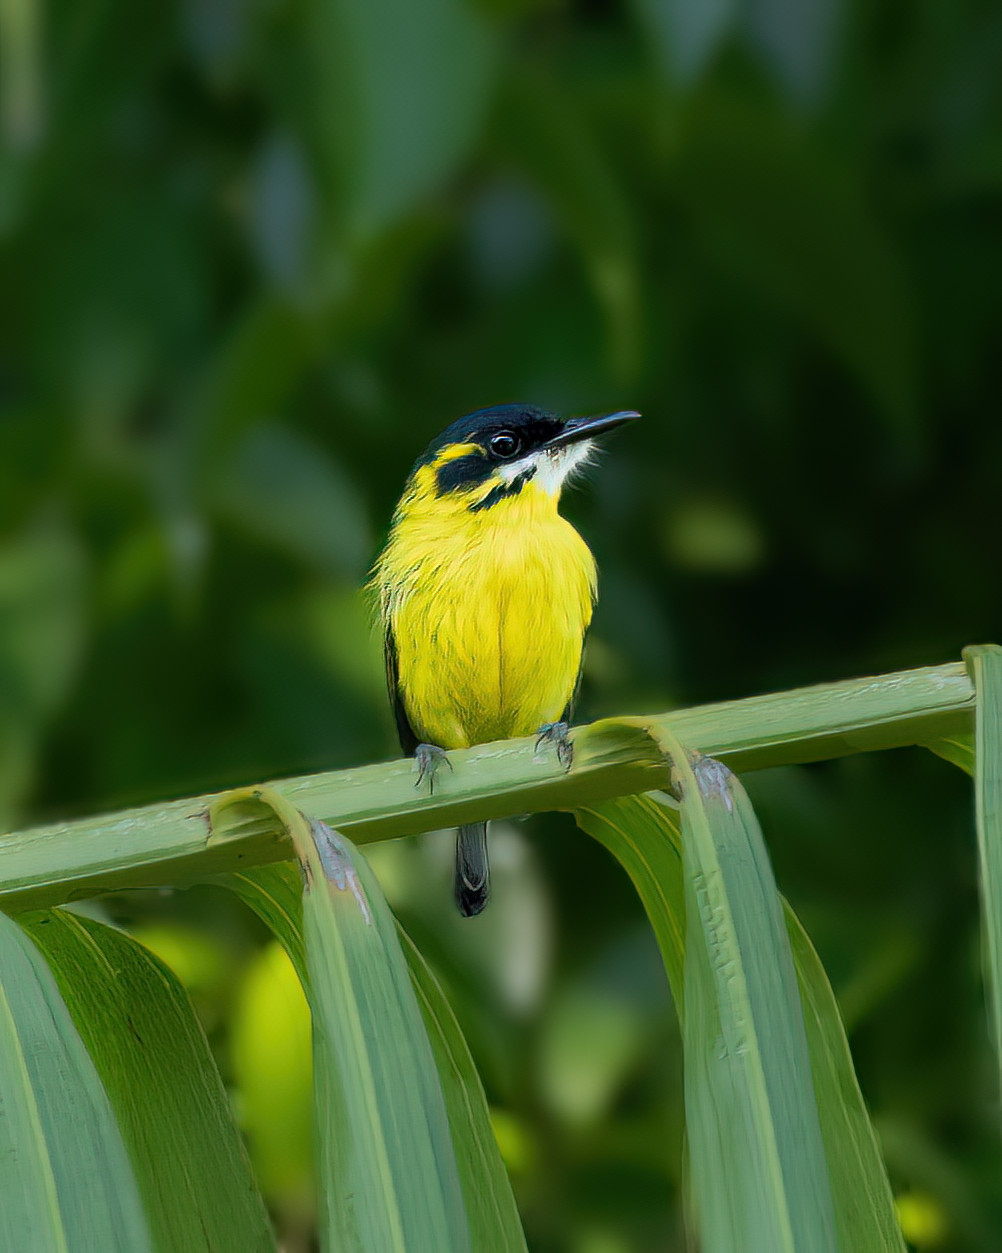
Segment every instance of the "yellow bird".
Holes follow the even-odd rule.
[[[561,488],[589,459],[595,436],[640,416],[632,411],[570,420],[528,405],[510,404],[478,411],[456,421],[428,446],[414,467],[394,515],[389,538],[373,572],[384,630],[388,685],[403,751],[417,757],[420,781],[432,777],[446,750],[535,733],[555,744],[560,761],[569,767],[572,755],[566,727],[579,678],[583,645],[596,597],[596,568],[590,549],[557,509]],[[458,829],[455,892],[460,911],[468,917],[482,911],[490,894],[485,822]]]

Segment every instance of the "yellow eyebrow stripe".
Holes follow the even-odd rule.
[[[432,464],[436,468],[447,463],[465,456],[483,452],[483,448],[478,444],[470,442],[449,445],[437,453]]]

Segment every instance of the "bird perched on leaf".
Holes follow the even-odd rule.
[[[589,460],[595,437],[639,416],[633,410],[569,420],[530,405],[508,404],[477,411],[453,423],[429,445],[414,466],[394,516],[388,541],[373,571],[384,631],[387,678],[402,748],[418,760],[419,780],[432,777],[446,750],[535,733],[554,744],[563,765],[572,761],[567,724],[579,677],[583,645],[596,597],[596,566],[587,545],[556,508],[564,483]],[[479,914],[490,895],[485,822],[458,828],[455,895],[464,916]]]

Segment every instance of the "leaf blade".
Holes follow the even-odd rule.
[[[469,1253],[470,1235],[447,1114],[433,1055],[389,908],[367,863],[344,838],[321,823],[308,820],[279,795],[267,789],[245,789],[225,796],[212,810],[213,826],[225,828],[229,812],[243,820],[256,809],[284,826],[299,855],[303,872],[302,931],[308,994],[313,1022],[314,1095],[317,1135],[321,1243],[324,1248],[361,1253],[403,1253],[409,1249],[435,1249],[447,1253]],[[274,885],[269,909],[276,909],[282,884]]]
[[[370,871],[346,841],[320,824],[312,825],[313,848],[305,846],[309,876],[304,898],[304,933],[314,1019],[314,1057],[322,1187],[321,1213],[327,1248],[355,1247],[368,1253],[426,1247],[461,1252],[471,1246],[445,1108],[431,1051],[388,910]],[[337,1141],[347,1134],[352,1144],[347,1156]]]
[[[1002,648],[994,645],[968,647],[964,652],[977,694],[974,746],[975,817],[978,847],[980,888],[983,914],[984,962],[993,1039],[999,1069],[1002,1074]]]
[[[755,816],[736,778],[712,758],[699,758],[690,764],[680,746],[673,746],[673,760],[682,792],[683,864],[687,913],[685,1002],[686,1106],[695,1198],[707,1250],[737,1253],[750,1247],[835,1253],[833,1209],[817,1109],[813,1096],[805,1028],[780,904]]]
[[[158,1253],[271,1253],[275,1248],[264,1206],[255,1184],[227,1097],[188,997],[172,972],[133,937],[91,919],[58,910],[25,918],[25,927],[49,961],[78,1031],[90,1050],[117,1115],[133,1165]]]
[[[803,1006],[814,1091],[819,1110],[841,1250],[856,1253],[905,1253],[883,1160],[858,1083],[839,1010],[826,975],[807,936],[789,905],[784,901],[784,912]],[[680,817],[677,802],[661,793],[610,799],[575,813],[579,825],[607,848],[625,868],[639,894],[659,944],[679,1018],[685,1023],[685,909]]]
[[[492,1130],[485,1094],[465,1039],[439,983],[409,936],[397,923],[397,929],[435,1059],[445,1101],[470,1228],[472,1248],[480,1253],[525,1253],[525,1240],[511,1185]],[[286,949],[304,984],[308,982],[301,918],[301,874],[291,863],[257,868],[218,881],[237,893],[269,926]]]
[[[488,16],[458,0],[430,0],[419,6],[399,5],[387,0],[360,5],[340,1],[307,5],[310,46],[316,57],[311,67],[315,114],[324,124],[314,139],[329,176],[339,182],[343,230],[350,245],[365,246],[432,194],[466,157],[483,124],[499,62],[500,32]]]
[[[16,923],[0,913],[0,1157],[0,1247],[26,1253],[89,1253],[98,1247],[112,1253],[151,1253],[152,1248],[136,1185],[119,1129],[102,1084],[41,953]]]
[[[525,1238],[512,1190],[491,1125],[485,1093],[461,1029],[439,983],[410,937],[400,928],[400,938],[433,1049],[447,1107],[470,1224],[472,1248],[483,1253],[526,1253]]]

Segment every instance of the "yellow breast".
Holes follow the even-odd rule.
[[[555,498],[531,483],[486,509],[472,511],[462,493],[435,494],[430,466],[418,470],[397,514],[389,542],[375,570],[385,626],[392,632],[397,654],[399,689],[409,721],[418,739],[449,749],[532,733],[543,723],[559,720],[573,693],[595,594],[595,566],[590,551],[573,527],[558,514]]]

